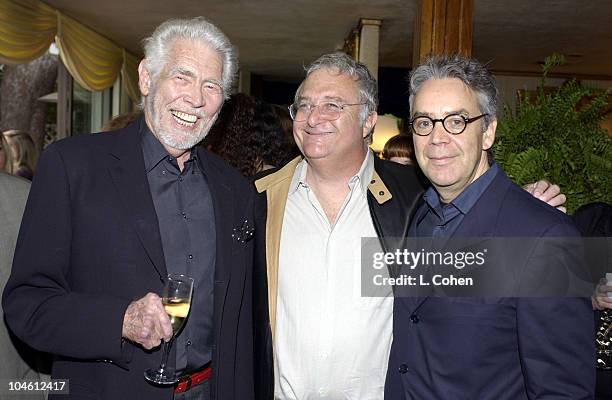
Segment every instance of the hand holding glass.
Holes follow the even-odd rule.
[[[158,369],[150,369],[144,372],[145,378],[151,382],[158,384],[165,385],[173,384],[178,381],[174,369],[167,366],[167,361],[173,339],[177,336],[188,316],[189,312],[193,289],[193,279],[184,275],[170,274],[164,286],[162,298],[162,303],[172,325],[173,335],[169,341],[163,343],[162,360]]]

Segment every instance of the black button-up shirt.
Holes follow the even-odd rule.
[[[417,227],[417,235],[425,237],[451,237],[462,221],[464,217],[476,203],[498,173],[498,166],[494,162],[489,169],[481,176],[467,186],[457,197],[447,204],[441,202],[438,194],[433,186],[428,189],[424,195],[425,203],[420,207],[427,207],[428,210],[419,221],[416,221]]]
[[[194,287],[190,313],[186,325],[175,340],[176,352],[176,368],[179,373],[197,370],[211,360],[213,343],[213,301],[215,254],[216,241],[213,202],[206,177],[199,165],[195,151],[191,153],[189,160],[184,163],[184,170],[180,171],[176,159],[168,154],[163,146],[142,120],[141,124],[143,153],[148,181],[158,220],[167,273],[184,274],[194,279]]]

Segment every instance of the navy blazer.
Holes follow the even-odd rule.
[[[33,347],[55,355],[52,378],[70,378],[70,396],[60,398],[133,399],[173,399],[172,387],[158,388],[145,381],[143,374],[146,369],[159,366],[161,351],[146,351],[137,345],[122,340],[121,333],[124,313],[130,302],[152,291],[160,294],[167,274],[157,219],[145,172],[139,128],[140,120],[117,132],[77,136],[53,144],[42,154],[27,204],[19,236],[12,273],[3,295],[3,305],[7,322],[16,335]],[[249,399],[253,397],[252,301],[252,272],[253,250],[252,241],[244,243],[232,238],[233,228],[242,226],[246,219],[253,225],[254,191],[248,182],[222,160],[203,149],[196,148],[201,168],[208,178],[215,213],[215,226],[210,229],[217,237],[214,298],[214,338],[212,392],[215,399]]]
[[[394,334],[385,389],[385,399],[513,399],[593,399],[595,375],[594,361],[593,314],[590,303],[586,298],[558,298],[396,297],[394,307]],[[461,223],[454,235],[458,237],[562,237],[579,235],[569,217],[533,197],[521,188],[511,182],[501,170]]]

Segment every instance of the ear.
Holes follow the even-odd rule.
[[[377,121],[377,112],[373,112],[368,115],[368,116],[365,121],[363,126],[363,130],[362,134],[363,138],[366,138],[372,131]]]
[[[139,80],[139,87],[140,91],[143,96],[147,96],[149,94],[151,83],[151,77],[149,72],[145,64],[144,58],[139,64],[138,68]]]
[[[487,129],[483,132],[482,150],[485,151],[491,148],[494,142],[495,138],[496,128],[497,124],[497,120],[493,118],[490,122]]]

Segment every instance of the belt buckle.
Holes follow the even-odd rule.
[[[185,384],[185,386],[179,393],[188,391],[191,388],[192,384],[192,379],[191,374],[190,374],[182,376],[178,380],[178,386],[182,385],[180,384]]]

